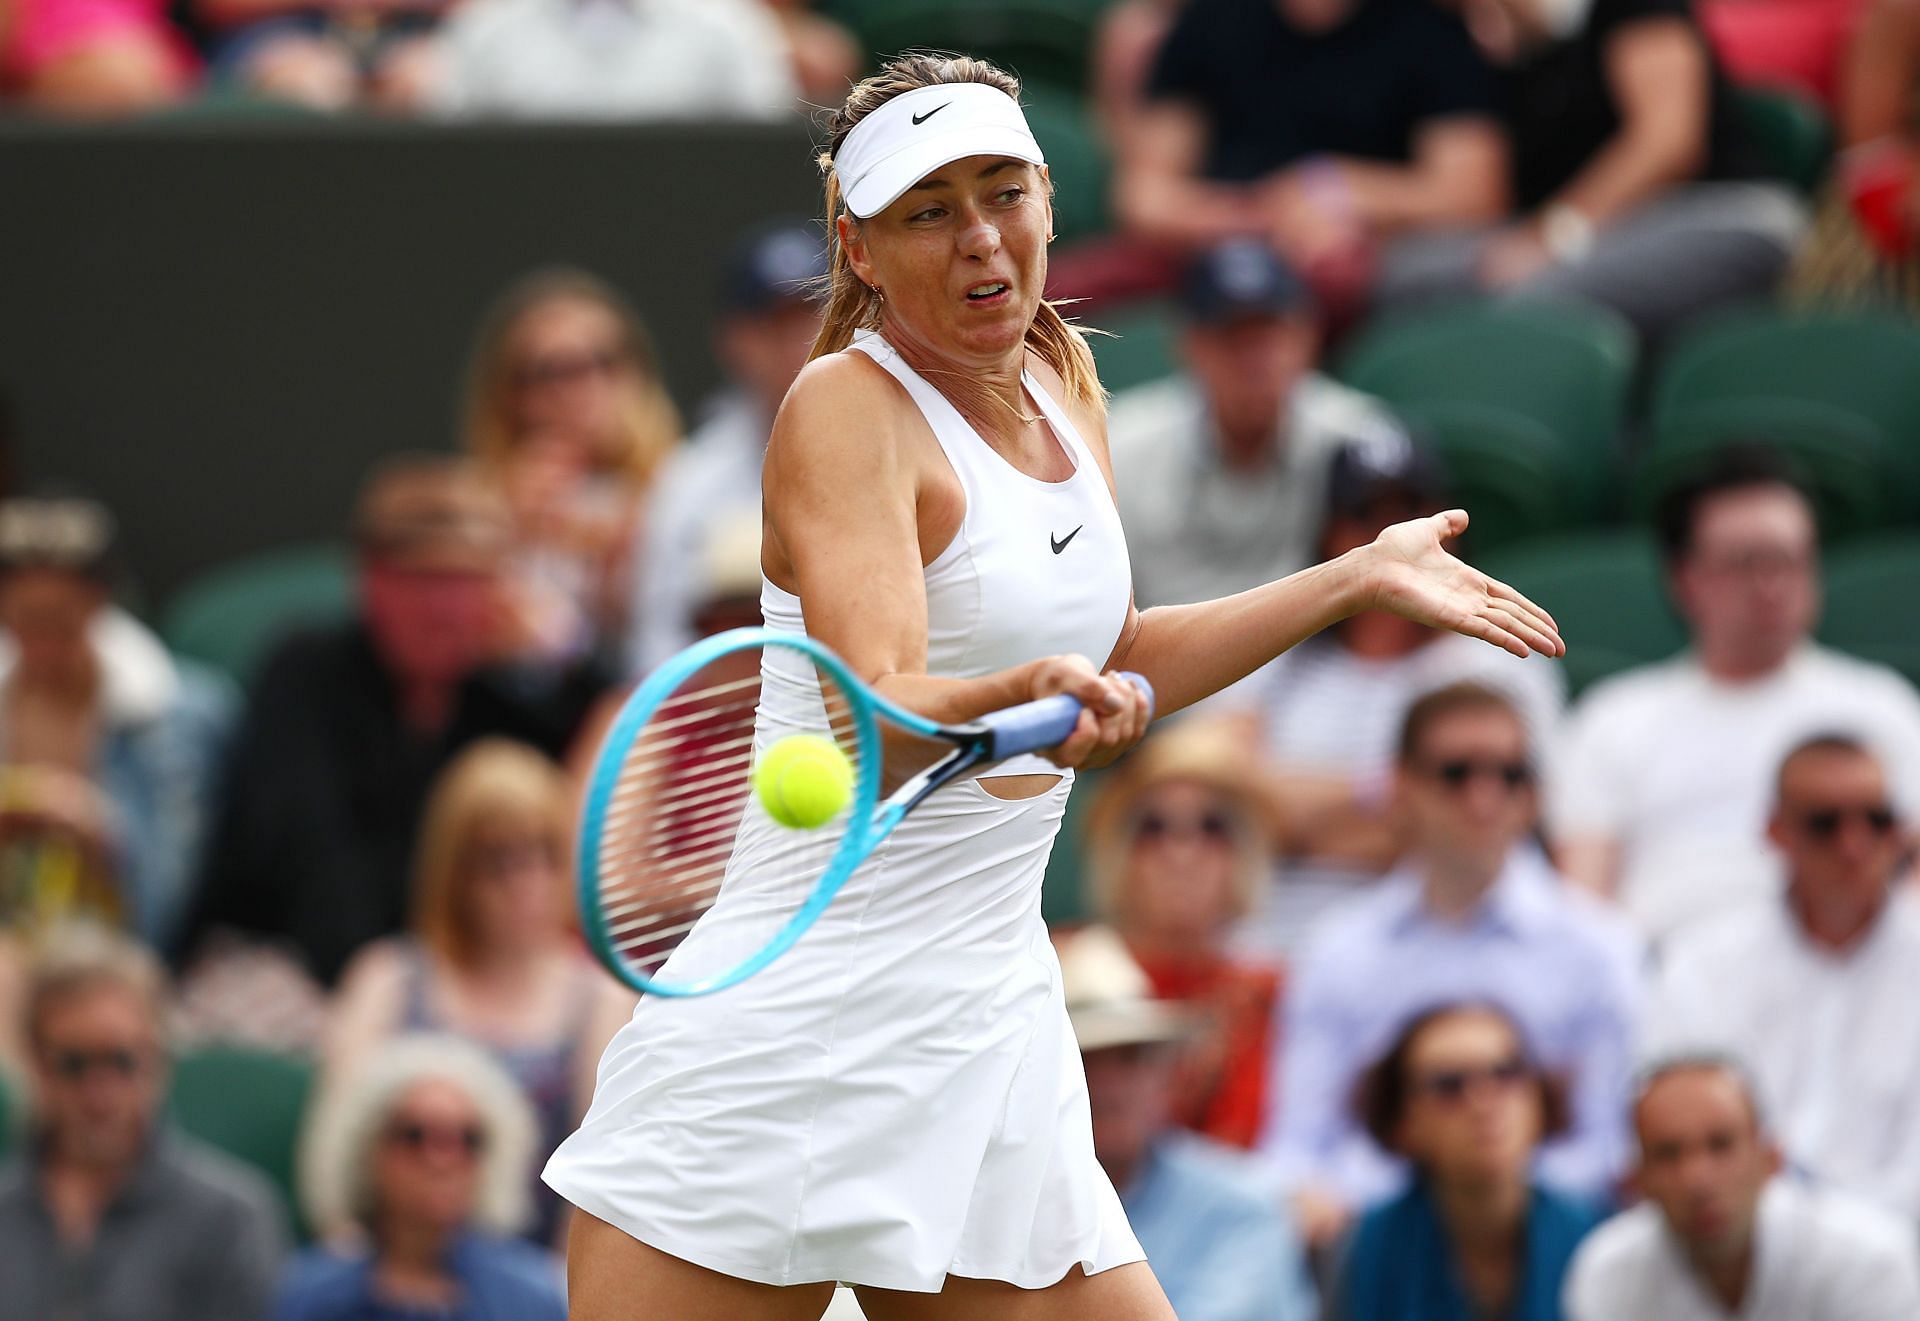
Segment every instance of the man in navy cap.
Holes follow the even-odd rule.
[[[634,580],[638,590],[629,660],[635,673],[645,673],[694,640],[700,558],[709,525],[729,516],[750,513],[757,521],[761,491],[761,465],[775,413],[809,353],[819,327],[819,298],[827,271],[826,249],[818,224],[795,220],[777,222],[750,232],[734,248],[722,277],[716,351],[730,385],[710,403],[688,442],[668,462],[654,490]]]
[[[1314,370],[1320,346],[1320,314],[1304,281],[1270,247],[1245,239],[1204,251],[1188,270],[1181,293],[1183,373],[1122,393],[1111,406],[1109,433],[1140,607],[1230,596],[1310,564],[1325,508],[1330,458],[1345,442],[1404,438],[1404,427],[1377,401],[1341,386]]]

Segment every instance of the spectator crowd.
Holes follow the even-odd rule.
[[[1164,725],[1075,796],[1046,896],[1103,1163],[1184,1321],[1713,1321],[1913,1321],[1920,1316],[1920,1007],[1904,983],[1920,962],[1920,699],[1911,674],[1820,641],[1824,554],[1839,532],[1814,445],[1747,414],[1638,510],[1681,648],[1598,677],[1365,612]],[[134,606],[140,567],[103,502],[40,473],[0,498],[0,1152],[0,1321],[560,1319],[566,1212],[536,1174],[587,1106],[600,1053],[635,1001],[585,953],[571,896],[571,825],[587,757],[632,682],[694,639],[758,620],[761,459],[774,414],[813,346],[827,261],[817,223],[776,219],[736,236],[711,310],[720,393],[675,402],[634,292],[572,267],[527,272],[475,327],[454,453],[392,452],[338,519],[351,548],[350,608],[276,631],[257,662],[226,672],[173,652]],[[1167,369],[1114,394],[1107,429],[1141,608],[1230,594],[1346,551],[1479,491],[1447,426],[1341,379],[1335,363],[1369,329],[1440,306],[1586,308],[1657,360],[1705,317],[1760,300],[1869,302],[1895,323],[1920,309],[1920,9],[1907,0],[1490,0],[1111,0],[1090,27],[1078,110],[1112,161],[1107,226],[1058,249],[1053,285],[1100,316],[1147,302],[1165,313]],[[422,116],[776,121],[829,102],[870,65],[859,4],[789,0],[0,0],[0,103],[51,116],[153,113],[197,97]],[[1756,132],[1756,84],[1826,104],[1840,149],[1821,189],[1788,177]],[[230,1118],[277,1079],[291,1097],[269,1142]]]

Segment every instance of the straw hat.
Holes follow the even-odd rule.
[[[1138,804],[1152,789],[1173,782],[1198,783],[1230,799],[1247,828],[1239,849],[1236,888],[1242,912],[1252,908],[1268,876],[1270,859],[1280,837],[1273,784],[1253,749],[1248,733],[1235,721],[1218,717],[1189,716],[1153,734],[1105,778],[1086,814],[1083,828],[1086,847],[1089,896],[1097,911],[1111,918],[1117,911],[1120,896],[1117,892],[1125,871],[1130,821]]]
[[[1153,999],[1148,979],[1115,931],[1103,926],[1092,926],[1063,937],[1058,947],[1065,1002],[1082,1053],[1120,1046],[1171,1042],[1182,1038],[1190,1031],[1190,1017],[1181,1006]]]

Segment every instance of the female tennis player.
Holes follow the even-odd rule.
[[[1018,758],[938,792],[905,820],[787,955],[722,995],[644,1001],[603,1057],[590,1114],[548,1165],[546,1179],[579,1208],[568,1253],[574,1321],[816,1321],[838,1280],[853,1283],[871,1320],[1165,1321],[1173,1316],[1094,1154],[1084,1081],[1039,903],[1042,874],[1076,767],[1109,762],[1142,736],[1148,705],[1114,670],[1146,675],[1167,712],[1221,689],[1322,627],[1361,609],[1385,608],[1525,654],[1564,650],[1549,616],[1442,550],[1467,522],[1459,510],[1394,527],[1365,549],[1233,598],[1138,613],[1113,496],[1100,389],[1088,345],[1042,297],[1051,227],[1050,180],[1008,74],[973,59],[907,56],[855,87],[832,123],[825,194],[835,242],[825,328],[775,425],[766,461],[763,612],[769,628],[812,633],[889,699],[948,723],[1065,691],[1087,706],[1077,727],[1047,758]],[[763,685],[760,709],[806,703],[810,674]]]

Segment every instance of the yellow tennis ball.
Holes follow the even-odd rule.
[[[814,829],[822,826],[846,808],[852,797],[855,777],[852,763],[831,738],[816,734],[794,734],[774,743],[753,769],[753,784],[761,802],[773,820],[792,828]]]

